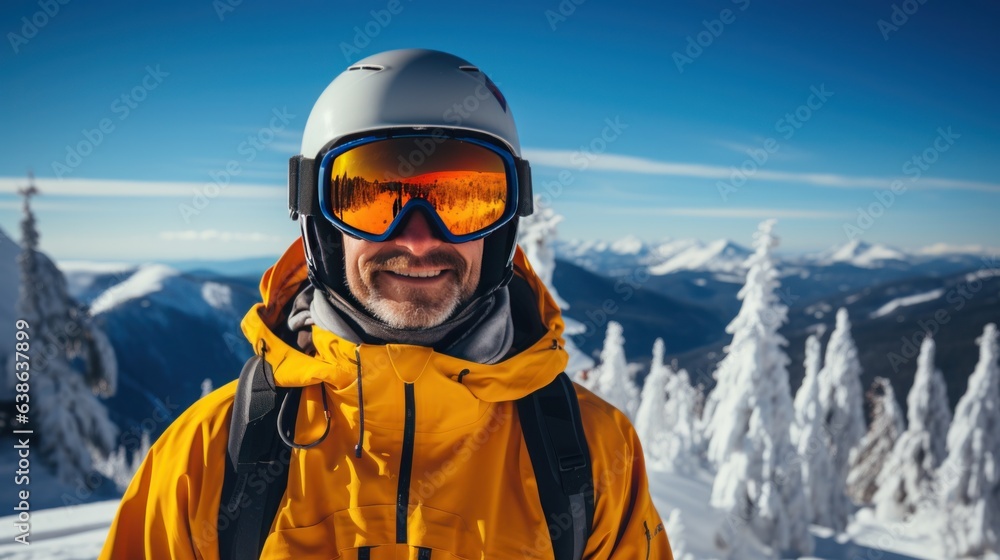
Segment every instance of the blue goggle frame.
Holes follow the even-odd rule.
[[[412,132],[374,135],[357,138],[335,146],[324,153],[319,163],[314,186],[318,190],[319,209],[326,220],[345,233],[370,242],[383,242],[393,237],[398,227],[414,211],[423,210],[431,226],[447,243],[462,243],[482,238],[504,226],[516,215],[529,215],[532,210],[530,168],[527,161],[516,157],[507,149],[491,142],[465,135],[446,135]],[[409,201],[398,212],[383,234],[375,235],[352,227],[333,215],[328,198],[331,165],[335,158],[359,146],[385,140],[400,138],[421,138],[453,140],[471,143],[488,149],[502,158],[507,186],[507,201],[503,214],[490,226],[468,234],[456,235],[449,231],[433,206],[426,200],[417,198]]]

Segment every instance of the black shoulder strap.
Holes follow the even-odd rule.
[[[591,531],[594,512],[594,488],[590,454],[583,429],[578,399],[572,383],[566,374],[562,373],[550,384],[517,401],[519,419],[538,485],[540,498],[547,522],[556,560],[580,560]]]
[[[301,392],[275,386],[271,368],[264,359],[255,355],[245,363],[238,381],[229,433],[227,463],[219,508],[218,531],[220,556],[221,560],[258,558],[269,531],[286,486],[291,450],[280,441],[277,425],[280,404],[287,394],[289,410],[296,411]],[[264,491],[256,490],[260,485],[247,486],[251,477],[265,480]],[[294,430],[295,413],[288,419],[283,419],[283,427]]]

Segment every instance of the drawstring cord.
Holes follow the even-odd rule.
[[[287,433],[283,427],[282,422],[286,414],[286,407],[293,392],[301,392],[302,388],[298,387],[288,388],[284,393],[276,421],[276,426],[280,439],[290,448],[303,450],[314,447],[323,441],[329,433],[331,425],[331,414],[328,405],[325,386],[321,385],[320,388],[326,425],[323,433],[319,438],[308,444],[299,444],[294,441],[294,431]],[[266,345],[262,339],[260,351],[261,360],[266,364]],[[300,402],[298,397],[300,393],[296,393],[296,398],[292,399],[296,405],[296,409],[293,413],[297,414],[297,404]]]
[[[286,409],[293,391],[301,391],[301,388],[291,388],[286,391],[279,409],[277,421],[277,427],[279,436],[284,443],[291,448],[303,450],[314,447],[323,441],[329,435],[331,424],[331,414],[328,404],[328,399],[325,386],[321,386],[321,397],[323,405],[323,410],[326,423],[324,431],[319,438],[307,444],[299,444],[294,441],[294,433],[288,434],[282,425],[282,421],[286,414]],[[361,366],[359,348],[356,349],[359,410],[360,419],[359,428],[359,439],[355,449],[356,458],[361,458],[364,441],[364,409]],[[295,397],[293,401],[297,404],[299,399]],[[264,358],[263,347],[260,357]]]
[[[357,364],[357,379],[359,411],[359,437],[358,442],[355,448],[355,454],[356,458],[361,458],[364,441],[364,407],[362,381],[362,373],[359,347],[355,348]]]
[[[291,448],[303,450],[314,447],[323,441],[329,433],[331,424],[331,414],[328,407],[326,392],[325,387],[321,385],[320,389],[326,423],[325,429],[322,435],[314,441],[307,444],[299,444],[293,441],[294,433],[287,435],[281,424],[286,412],[286,406],[293,391],[297,390],[301,391],[301,388],[291,388],[285,394],[280,407],[277,422],[278,433],[284,443]],[[297,403],[299,399],[293,399]]]

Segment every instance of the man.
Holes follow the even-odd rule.
[[[556,305],[515,244],[518,218],[531,212],[530,169],[521,157],[514,121],[503,95],[483,73],[461,58],[429,50],[398,50],[367,57],[338,76],[320,96],[305,126],[301,155],[291,159],[290,204],[303,235],[261,279],[262,302],[248,312],[241,326],[256,352],[241,377],[190,407],[153,447],[125,495],[101,557],[106,558],[212,558],[223,557],[384,559],[671,558],[667,537],[650,498],[639,441],[625,416],[590,393],[566,381],[561,318]],[[267,396],[264,408],[254,398]]]

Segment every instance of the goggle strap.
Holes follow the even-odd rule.
[[[299,215],[316,216],[321,215],[317,189],[316,160],[297,155],[289,159],[289,178],[288,187],[289,199],[288,203],[291,220],[297,220]]]
[[[517,214],[522,217],[530,216],[533,212],[533,191],[530,164],[527,160],[516,158],[516,168],[518,187],[518,203]]]

